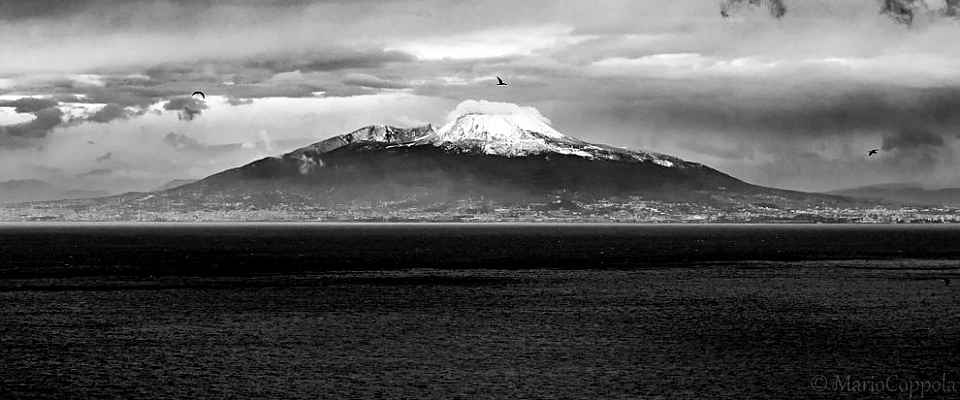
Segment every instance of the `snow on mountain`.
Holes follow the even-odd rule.
[[[687,162],[677,158],[657,153],[638,151],[591,143],[563,134],[550,126],[547,121],[523,114],[496,114],[466,113],[454,119],[439,129],[435,129],[430,125],[413,128],[400,128],[382,125],[367,126],[347,134],[336,136],[292,152],[283,157],[300,160],[302,173],[307,173],[318,167],[323,167],[323,161],[320,155],[354,143],[368,142],[383,143],[390,147],[434,146],[446,151],[454,151],[460,153],[478,153],[509,157],[557,154],[575,156],[591,159],[631,162],[650,162],[666,168],[699,166],[699,164]]]
[[[336,136],[308,146],[299,149],[289,154],[296,158],[305,153],[324,153],[329,152],[350,144],[360,142],[399,143],[404,143],[411,142],[426,135],[432,134],[435,131],[431,125],[426,125],[421,127],[409,128],[400,128],[384,125],[371,125],[346,134]]]
[[[440,147],[472,148],[486,154],[515,157],[550,152],[574,155],[591,158],[590,153],[574,148],[569,138],[542,122],[523,115],[515,115],[465,114],[450,122],[435,132],[416,141],[417,144],[430,144]]]
[[[684,161],[674,157],[656,153],[636,151],[590,143],[564,134],[549,126],[547,122],[524,114],[491,114],[469,113],[460,116],[439,129],[418,139],[412,144],[431,144],[442,148],[480,151],[486,154],[513,157],[550,153],[578,156],[590,159],[602,159],[619,161],[652,162],[663,167],[684,167],[698,165]]]

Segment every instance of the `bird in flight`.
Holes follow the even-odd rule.
[[[205,101],[205,94],[201,91],[196,91],[192,93],[191,96],[195,96],[200,95]]]
[[[868,151],[868,156],[872,156],[878,153],[879,151],[879,149],[873,149]]]
[[[508,84],[502,80],[502,79],[498,76],[496,77],[498,81],[497,86],[508,86]]]
[[[942,278],[941,280],[943,281],[946,286],[950,286],[951,284],[951,280],[948,278]]]

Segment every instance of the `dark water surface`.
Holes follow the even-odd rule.
[[[376,270],[422,268],[461,269],[484,268],[513,269],[571,268],[576,269],[615,268],[629,269],[707,261],[871,259],[915,258],[930,259],[960,259],[960,226],[766,225],[610,225],[348,224],[211,224],[49,225],[0,225],[0,277],[20,277],[106,275],[236,275],[259,273],[318,272],[336,270]]]
[[[951,227],[838,226],[276,225],[0,225],[0,398],[539,398],[694,399],[909,398],[910,383],[928,383],[923,398],[959,398],[960,386],[960,229]]]

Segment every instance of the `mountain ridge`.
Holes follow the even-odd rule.
[[[304,202],[323,201],[321,192],[329,194],[334,203],[353,199],[378,200],[425,196],[433,201],[450,201],[460,196],[481,195],[484,189],[510,201],[536,201],[560,193],[574,193],[573,198],[593,199],[605,196],[639,195],[681,201],[683,194],[670,195],[667,191],[719,191],[787,197],[816,197],[828,201],[842,201],[834,197],[755,186],[703,165],[658,153],[626,149],[584,141],[549,128],[545,133],[524,129],[544,122],[511,116],[470,113],[462,115],[438,129],[431,125],[407,128],[384,125],[372,125],[326,139],[276,157],[269,157],[213,175],[198,182],[177,189],[181,192],[209,193],[232,186],[257,185],[257,191],[288,192],[311,198]],[[709,201],[711,196],[701,192],[695,201]],[[350,186],[366,186],[364,190],[342,189]],[[331,195],[338,190],[345,192],[342,196]],[[503,196],[512,191],[518,196]]]
[[[277,156],[267,157],[210,175],[199,181],[152,193],[132,193],[100,199],[56,203],[51,206],[77,218],[138,219],[181,219],[195,212],[227,219],[317,219],[398,218],[402,220],[445,220],[460,215],[480,215],[527,220],[544,214],[574,222],[613,214],[656,219],[660,215],[719,215],[729,212],[750,219],[754,209],[770,214],[785,215],[781,210],[832,207],[851,203],[844,197],[791,191],[752,185],[709,167],[664,154],[591,143],[553,130],[544,120],[474,113],[462,115],[437,129],[431,124],[410,128],[374,124],[316,142]]]

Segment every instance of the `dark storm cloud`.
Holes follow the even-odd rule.
[[[787,13],[787,8],[783,1],[779,0],[724,0],[721,5],[721,15],[725,17],[728,16],[737,9],[743,7],[766,7],[774,18],[781,18]]]
[[[12,125],[0,126],[0,136],[15,137],[26,139],[37,139],[46,137],[52,130],[60,126],[66,126],[87,121],[105,123],[118,119],[125,119],[135,114],[116,104],[109,104],[89,116],[64,120],[65,114],[59,107],[62,101],[67,102],[74,102],[83,100],[75,96],[53,96],[57,100],[42,98],[22,98],[10,101],[0,102],[0,107],[9,107],[20,113],[33,114],[35,118],[30,121]],[[0,146],[27,143],[23,141],[0,140]]]
[[[0,2],[0,20],[16,20],[26,18],[53,17],[65,15],[81,11],[91,5],[92,1],[58,0],[39,0],[21,1],[14,0]]]
[[[202,114],[202,110],[208,108],[204,101],[199,100],[189,97],[175,97],[168,101],[163,107],[165,110],[179,111],[181,119],[189,121]]]
[[[33,120],[17,124],[5,126],[0,126],[0,145],[23,144],[23,139],[32,139],[44,137],[55,128],[63,123],[63,112],[56,107],[59,103],[53,100],[36,98],[21,98],[13,101],[0,102],[0,107],[12,107],[16,112],[33,114],[35,118]],[[20,138],[20,140],[9,140],[10,137],[15,138]]]
[[[137,74],[101,71],[96,75],[103,85],[78,84],[74,79],[60,78],[30,84],[21,88],[30,92],[55,94],[60,101],[113,104],[125,107],[146,107],[157,102],[188,95],[196,90],[202,90],[208,95],[224,95],[231,98],[296,97],[312,97],[317,92],[325,92],[329,95],[369,94],[376,92],[367,89],[396,89],[410,87],[402,82],[359,72],[383,67],[388,64],[405,63],[415,60],[414,56],[398,51],[366,50],[332,50],[324,53],[308,53],[263,55],[255,60],[243,58],[166,63],[149,66]],[[32,99],[20,106],[33,109],[44,106],[39,99]],[[199,108],[193,107],[184,114],[188,119],[199,114]],[[118,113],[115,107],[104,112]],[[171,106],[179,109],[181,104],[174,102]],[[75,94],[83,94],[82,98],[71,97]]]
[[[141,7],[158,2],[151,0],[28,0],[24,1],[16,0],[2,0],[0,4],[0,20],[16,20],[30,18],[51,18],[64,17],[84,13],[103,14],[104,10]],[[235,6],[260,6],[293,7],[301,6],[317,1],[299,0],[232,0],[228,3],[221,0],[167,0],[163,2],[193,12],[197,12],[214,6],[227,4]],[[113,23],[121,24],[122,20]]]
[[[912,24],[915,12],[913,8],[914,4],[914,0],[882,0],[881,13],[887,15],[897,22],[908,25]]]
[[[292,122],[286,111],[317,119],[318,131],[346,129],[338,119],[368,123],[370,118],[397,118],[371,99],[331,99],[331,103],[362,104],[334,116],[316,117],[329,107],[302,107],[318,99],[291,99],[376,94],[401,88],[434,101],[484,99],[536,106],[564,131],[591,140],[667,152],[692,150],[678,155],[733,166],[744,159],[742,173],[764,162],[789,166],[763,183],[813,181],[811,169],[827,175],[834,173],[820,165],[845,166],[850,182],[888,159],[870,159],[871,166],[835,164],[849,156],[863,162],[861,146],[879,147],[885,136],[897,136],[902,127],[928,131],[950,140],[938,149],[950,151],[953,133],[960,132],[956,65],[960,51],[945,45],[957,37],[954,24],[925,25],[921,22],[955,13],[958,0],[949,0],[943,11],[918,11],[911,30],[897,25],[881,12],[883,0],[739,0],[740,15],[723,21],[717,13],[721,0],[620,0],[556,2],[547,0],[470,2],[453,0],[393,1],[271,1],[85,0],[56,2],[20,1],[0,25],[0,36],[16,38],[0,44],[0,55],[19,55],[0,62],[1,86],[13,93],[87,95],[78,99],[56,97],[52,100],[115,105],[90,121],[118,121],[120,108],[141,109],[204,90],[210,107],[249,104],[253,98],[287,97],[219,111],[241,115],[247,111],[268,110],[257,123],[274,134]],[[186,138],[168,140],[184,159],[214,160],[202,153],[209,145]],[[125,130],[96,125],[97,143],[119,143],[137,149]],[[174,128],[169,118],[142,119],[149,131],[166,132]],[[927,145],[890,152],[917,158],[937,147]],[[437,121],[425,106],[402,116],[421,121]],[[490,85],[494,75],[503,75],[512,85],[506,90]],[[198,115],[173,102],[166,105],[188,118]],[[235,129],[229,142],[250,142]],[[92,150],[82,158],[87,163],[104,150]],[[50,143],[80,139],[57,135]],[[206,123],[194,129],[223,129]],[[467,58],[443,58],[454,51]],[[225,124],[220,117],[209,123]]]
[[[294,71],[298,70],[302,72],[323,71],[332,71],[350,69],[377,68],[389,63],[404,62],[412,62],[416,60],[415,56],[399,51],[332,51],[319,54],[306,54],[257,60],[245,61],[244,66],[248,68],[268,70],[276,73]]]
[[[71,95],[56,95],[53,99],[28,97],[10,101],[0,102],[0,107],[12,107],[16,112],[33,114],[35,118],[33,120],[17,124],[5,126],[0,126],[0,136],[18,137],[28,139],[37,139],[46,137],[53,129],[59,126],[66,126],[87,121],[105,123],[118,119],[128,118],[135,114],[116,104],[108,104],[88,117],[72,118],[67,121],[64,120],[65,114],[58,106],[63,102],[83,102],[88,100]],[[7,140],[0,140],[0,146],[14,144],[23,144],[23,141],[14,142]]]
[[[44,137],[56,127],[62,123],[63,112],[55,107],[51,107],[32,112],[35,116],[34,120],[18,124],[6,126],[0,126],[0,136],[8,136],[26,138],[40,138]]]
[[[875,0],[872,2],[864,1],[862,6],[871,7],[874,3],[879,4],[879,13],[885,15],[897,23],[909,26],[914,24],[918,16],[925,16],[931,18],[944,17],[956,17],[960,11],[960,0],[946,0],[939,2],[924,0]],[[720,12],[723,17],[729,17],[738,10],[744,8],[753,8],[766,7],[774,18],[781,18],[787,13],[787,7],[784,1],[780,0],[725,0],[721,2]]]
[[[945,143],[943,137],[923,128],[906,128],[883,137],[882,149],[886,151],[890,151],[899,149],[904,150],[908,150],[926,147],[942,147]]]
[[[885,14],[897,22],[908,26],[913,24],[917,16],[924,15],[934,18],[939,16],[956,17],[960,8],[960,0],[946,0],[939,4],[935,4],[922,0],[881,0],[881,13]]]
[[[936,171],[938,167],[952,165],[955,157],[953,149],[949,147],[942,136],[924,128],[913,127],[902,129],[883,136],[882,149],[886,152],[891,152],[890,156],[884,157],[887,164],[904,171],[909,171],[913,173],[930,173]]]
[[[0,102],[0,107],[13,107],[17,113],[35,113],[44,109],[54,107],[59,104],[57,101],[48,99],[28,97],[24,97],[16,100]]]
[[[86,119],[93,122],[106,123],[118,119],[125,119],[130,117],[131,113],[121,106],[116,104],[108,104]]]
[[[828,91],[815,87],[791,91],[773,92],[745,86],[736,91],[726,89],[698,90],[685,93],[678,90],[671,94],[664,94],[648,91],[646,95],[632,94],[613,99],[612,109],[624,118],[637,118],[658,126],[708,131],[739,131],[758,132],[794,139],[798,136],[815,137],[861,131],[887,131],[893,127],[904,126],[923,127],[929,129],[960,129],[960,87],[938,88],[900,88],[896,87],[856,88],[844,88],[839,84]]]

